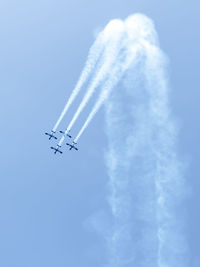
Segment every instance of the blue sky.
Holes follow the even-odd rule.
[[[190,164],[186,172],[186,177],[191,196],[185,203],[186,214],[183,219],[187,221],[186,234],[190,251],[190,267],[200,267],[199,251],[200,241],[198,205],[199,201],[199,162],[200,154],[198,146],[199,128],[199,93],[198,89],[199,47],[199,4],[197,0],[188,1],[170,0],[166,1],[150,0],[131,1],[127,0],[76,1],[38,1],[12,1],[8,0],[0,3],[0,60],[1,130],[0,220],[0,266],[10,267],[55,266],[101,266],[105,255],[101,239],[86,225],[90,215],[102,210],[105,204],[105,196],[107,177],[104,166],[103,153],[107,142],[104,133],[104,113],[100,111],[81,139],[79,153],[66,153],[61,157],[55,157],[48,148],[49,144],[43,133],[52,128],[81,72],[89,49],[94,39],[94,33],[96,29],[104,27],[109,20],[115,18],[124,18],[133,13],[142,12],[154,20],[160,39],[161,47],[170,58],[170,78],[171,88],[170,97],[173,113],[176,117],[180,126],[178,149],[182,158]],[[62,125],[64,129],[75,110],[71,110]],[[77,132],[84,118],[84,113],[79,122],[75,126],[73,130]]]

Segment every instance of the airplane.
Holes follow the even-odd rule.
[[[70,146],[69,150],[76,149],[74,150],[78,150],[79,149],[75,146],[77,143],[73,141],[73,143],[72,144],[66,143],[66,145]]]
[[[70,136],[69,134],[69,130],[67,133],[62,131],[58,131],[65,136],[69,136],[67,137],[72,138],[71,134]]]
[[[59,145],[58,144],[56,148],[52,147],[50,148],[54,150],[54,153],[55,155],[58,151],[60,154],[64,153],[60,150],[58,149],[62,146]]]
[[[51,140],[51,138],[57,139],[58,138],[54,135],[56,132],[52,130],[51,133],[44,132],[46,133],[44,134],[49,136],[49,140]]]

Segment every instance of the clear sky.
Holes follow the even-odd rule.
[[[199,28],[200,22],[199,13],[200,5],[197,0],[170,0],[166,1],[154,0],[110,0],[106,1],[78,0],[37,0],[33,1],[17,0],[2,0],[0,4],[0,82],[1,150],[0,154],[1,164],[0,187],[0,267],[13,267],[68,266],[75,267],[102,266],[103,251],[101,241],[87,223],[91,215],[102,210],[105,204],[105,197],[107,177],[103,158],[106,139],[104,132],[104,114],[101,110],[79,141],[79,153],[66,153],[55,157],[49,149],[49,143],[44,133],[52,128],[73,88],[83,67],[89,49],[94,39],[95,31],[104,27],[111,18],[125,18],[132,13],[141,12],[153,19],[160,38],[161,47],[170,58],[170,77],[171,89],[170,98],[172,109],[180,127],[178,148],[181,156],[189,165],[185,175],[191,195],[185,203],[186,214],[182,219],[187,221],[186,234],[190,251],[190,267],[200,267],[199,249],[200,245],[199,187],[200,160],[199,143],[200,130],[199,117],[200,108],[199,103],[200,95],[199,90]],[[73,109],[67,116],[62,126],[66,127],[72,114]],[[81,119],[73,129],[77,133],[82,121]]]

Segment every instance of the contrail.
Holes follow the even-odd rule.
[[[100,87],[100,93],[89,115],[75,139],[76,143],[103,103],[105,103],[106,121],[106,132],[108,139],[108,148],[105,155],[109,182],[109,190],[108,201],[113,219],[111,229],[105,232],[111,234],[106,234],[105,238],[109,255],[108,267],[130,267],[134,266],[141,267],[175,267],[179,266],[184,267],[189,266],[187,254],[187,247],[184,235],[184,226],[178,215],[178,209],[181,202],[181,195],[184,195],[184,181],[182,173],[183,167],[176,154],[176,147],[177,129],[170,111],[168,96],[169,87],[167,82],[168,78],[166,70],[167,61],[166,57],[159,47],[158,37],[152,21],[143,15],[137,14],[125,20],[124,25],[124,31],[126,35],[126,41],[121,44],[121,48]]]
[[[117,61],[115,65],[111,71],[109,72],[109,76],[106,81],[102,86],[100,95],[93,108],[85,122],[78,134],[74,140],[77,143],[82,134],[85,130],[106,99],[107,99],[110,94],[112,89],[116,86],[118,82],[122,77],[124,73],[130,66],[133,62],[137,60],[136,58],[138,54],[141,47],[137,44],[135,47],[131,47],[131,50],[126,51],[123,55],[123,57],[121,57],[121,62]],[[116,60],[120,60],[116,56]]]
[[[57,129],[63,118],[71,105],[82,88],[83,86],[91,75],[91,73],[93,70],[100,57],[101,53],[102,53],[107,41],[108,36],[104,33],[106,32],[100,32],[91,48],[90,48],[87,60],[85,66],[77,83],[73,91],[58,119],[54,127],[53,126],[53,130],[55,133]]]
[[[124,38],[124,42],[120,42],[121,54],[116,54],[115,57],[114,63],[112,67],[109,72],[109,76],[107,78],[106,84],[102,86],[100,95],[93,108],[81,129],[76,137],[74,141],[77,142],[80,137],[83,133],[95,115],[104,102],[108,97],[111,91],[122,77],[125,71],[129,68],[131,64],[134,64],[140,52],[139,51],[145,46],[147,42],[145,39],[145,35],[148,35],[148,33],[144,32],[144,29],[141,29],[139,24],[135,21],[125,20],[123,28],[127,38]],[[77,118],[76,113],[73,120],[72,118],[71,124],[68,127],[69,130]],[[146,31],[148,25],[146,25]],[[102,69],[105,69],[104,65]],[[77,112],[79,115],[79,110]],[[85,101],[82,102],[85,103]],[[80,107],[81,109],[81,104]]]
[[[140,49],[145,46],[147,42],[146,39],[147,35],[150,39],[151,38],[148,34],[148,25],[149,24],[145,25],[145,30],[140,28],[142,27],[136,22],[138,21],[133,21],[129,19],[124,22],[124,26],[123,28],[125,37],[123,41],[119,45],[121,54],[115,54],[115,59],[113,64],[109,71],[109,76],[105,78],[107,78],[106,85],[103,85],[101,89],[101,93],[93,108],[81,129],[76,137],[74,141],[77,142],[80,137],[83,133],[95,115],[104,102],[108,97],[110,93],[113,88],[121,78],[126,70],[128,69],[130,65],[134,63],[138,57]],[[82,107],[87,104],[88,97],[90,98],[91,93],[89,88],[89,92],[85,95],[86,99],[82,101],[82,102],[79,108],[67,129],[66,132],[70,129],[75,121],[82,110]],[[102,69],[108,71],[103,64]],[[93,92],[93,89],[90,90]],[[105,61],[105,59],[102,60]]]
[[[159,47],[158,37],[152,21],[144,15],[137,14],[127,18],[124,22],[116,20],[111,23],[115,30],[110,31],[108,25],[103,32],[107,34],[107,45],[100,56],[98,66],[94,65],[90,72],[94,74],[92,81],[79,107],[66,130],[67,133],[71,128],[95,91],[98,86],[100,92],[90,113],[74,141],[77,142],[101,106],[105,102],[106,126],[106,134],[108,138],[108,145],[105,155],[105,159],[109,181],[108,187],[109,191],[107,198],[112,219],[110,229],[105,232],[106,247],[109,255],[107,267],[178,267],[188,267],[187,246],[184,234],[184,225],[179,216],[179,209],[184,192],[183,164],[179,160],[176,152],[177,134],[177,128],[171,113],[168,97],[169,91],[167,71],[167,58]],[[64,135],[58,144],[61,145],[64,139]]]
[[[120,83],[118,90],[114,90],[106,102],[105,110],[106,114],[106,131],[108,138],[108,149],[105,155],[109,182],[109,191],[108,200],[114,220],[110,233],[106,238],[110,257],[108,267],[129,267],[133,266],[142,267],[175,267],[179,266],[184,267],[189,266],[187,255],[187,247],[184,235],[184,226],[179,217],[178,212],[181,196],[184,192],[184,180],[182,174],[182,165],[176,156],[176,146],[177,130],[170,111],[168,97],[168,89],[166,67],[166,58],[159,48],[157,37],[152,21],[143,15],[134,15],[126,20],[128,30],[132,32],[132,36],[137,39],[137,35],[142,38],[143,50],[137,63],[128,69]]]
[[[70,130],[76,121],[82,111],[92,96],[95,90],[106,77],[108,74],[108,72],[113,64],[120,49],[120,41],[122,41],[124,31],[123,26],[124,26],[122,21],[118,20],[112,20],[105,29],[105,35],[110,37],[108,41],[102,56],[102,63],[99,70],[97,70],[96,75],[92,81],[82,101],[72,119],[67,128],[65,132],[66,133]],[[64,140],[65,136],[64,136],[59,140],[59,145],[61,146]]]

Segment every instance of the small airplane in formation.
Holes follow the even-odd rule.
[[[57,144],[57,146],[55,147],[50,147],[53,151],[54,149],[54,154],[58,153],[62,154],[63,152],[60,150],[61,146]],[[49,140],[53,139],[51,138],[57,139],[57,137],[55,135],[56,132],[52,130],[51,133],[44,132],[46,133],[44,134],[49,136]],[[78,150],[78,148],[74,145],[76,145],[78,144],[74,141],[73,140],[72,144],[66,143],[66,145],[68,145],[70,147],[69,150],[76,149],[74,150]],[[69,136],[67,137],[71,138],[73,137],[69,134],[69,131],[63,132],[65,131],[58,131],[65,136]]]
[[[69,134],[69,131],[65,132],[61,131],[58,131],[65,136],[69,136],[67,137],[71,138],[73,137]]]
[[[77,143],[73,141],[72,144],[66,143],[66,145],[70,146],[69,150],[76,149],[74,150],[78,150],[79,149],[75,146]]]
[[[47,132],[44,134],[49,136],[49,140],[53,139],[52,138],[56,139],[58,138],[54,135],[56,132],[52,130],[51,133],[47,133]]]
[[[63,152],[58,148],[62,147],[59,145],[58,144],[56,148],[52,147],[50,148],[54,150],[54,154],[56,154],[58,151],[61,155]]]

